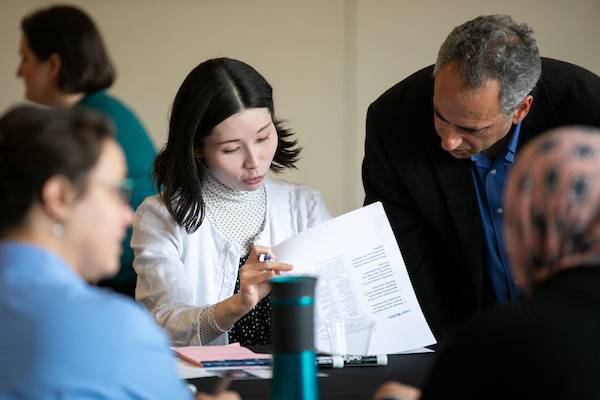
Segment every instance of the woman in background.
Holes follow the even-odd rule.
[[[136,298],[148,307],[176,345],[240,343],[247,345],[270,343],[271,315],[269,278],[281,271],[290,271],[291,266],[273,261],[261,262],[260,253],[270,254],[270,247],[329,218],[329,214],[318,192],[314,189],[267,177],[267,172],[293,168],[300,152],[292,133],[275,116],[271,86],[254,68],[240,61],[224,58],[204,61],[191,71],[182,84],[174,100],[170,121],[168,142],[157,158],[154,167],[154,176],[163,193],[145,200],[135,213],[132,244],[135,254],[134,267],[138,275]]]
[[[151,182],[150,169],[156,152],[145,129],[139,120],[129,108],[116,98],[107,94],[106,90],[113,84],[116,74],[99,32],[91,19],[81,10],[72,6],[52,6],[33,12],[21,21],[22,35],[20,46],[21,62],[16,74],[23,79],[25,86],[25,96],[28,100],[54,108],[65,109],[75,107],[86,107],[102,112],[110,118],[116,127],[116,138],[125,152],[128,170],[128,178],[136,185],[129,204],[135,209],[144,198],[155,193]],[[133,297],[136,277],[132,268],[133,254],[129,245],[130,229],[124,239],[119,273],[112,279],[101,284]]]
[[[513,275],[527,297],[521,301],[499,307],[474,319],[454,335],[442,351],[425,386],[421,399],[457,398],[462,399],[600,399],[600,341],[600,173],[600,130],[574,127],[556,129],[533,140],[520,153],[509,177],[504,201],[506,242]],[[375,394],[375,399],[418,399],[417,392],[397,383],[388,383]]]

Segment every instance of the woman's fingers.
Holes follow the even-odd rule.
[[[282,263],[272,263],[256,263],[244,265],[240,272],[240,278],[241,284],[245,286],[257,284],[267,281],[275,275],[277,275],[281,272],[287,272],[293,269],[293,265]]]
[[[291,264],[281,263],[277,263],[278,268],[270,268],[276,271],[284,272],[288,272],[292,270],[293,270],[293,266]]]
[[[280,263],[269,261],[268,262],[258,263],[251,263],[245,264],[242,268],[240,273],[244,273],[244,270],[249,271],[258,271],[271,270],[283,272],[291,271],[294,267],[292,265],[284,263]]]
[[[243,286],[247,286],[259,284],[267,281],[276,274],[271,270],[262,271],[254,272],[251,274],[247,274],[243,279]]]

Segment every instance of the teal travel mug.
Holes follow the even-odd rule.
[[[272,339],[274,348],[273,361],[272,400],[318,400],[318,389],[314,341],[314,303],[316,282],[317,278],[304,276],[278,276],[271,279],[272,319]]]

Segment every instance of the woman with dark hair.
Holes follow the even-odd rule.
[[[286,168],[293,168],[300,152],[291,130],[285,128],[275,116],[271,86],[254,68],[240,61],[224,58],[205,61],[191,71],[182,84],[174,100],[170,121],[168,142],[155,161],[154,172],[161,194],[145,200],[138,209],[134,218],[132,245],[135,253],[134,267],[138,275],[136,298],[150,309],[156,319],[170,334],[173,343],[179,345],[204,344],[220,344],[237,341],[245,345],[270,343],[270,317],[269,278],[281,271],[290,271],[291,266],[273,261],[261,262],[272,246],[331,217],[318,192],[313,189],[266,177],[268,171],[278,172]]]
[[[169,351],[167,338],[150,317],[131,300],[88,285],[85,281],[93,281],[117,272],[122,239],[133,215],[126,195],[129,189],[123,152],[113,138],[110,125],[104,117],[90,111],[59,111],[27,106],[12,110],[0,119],[0,327],[0,398],[41,399],[60,398],[131,399],[187,399],[191,396],[176,374],[173,356]]]
[[[150,176],[150,168],[155,155],[154,147],[144,127],[131,110],[120,101],[106,92],[115,79],[116,74],[99,32],[90,17],[81,10],[72,6],[53,6],[33,12],[21,21],[22,35],[20,46],[21,62],[16,74],[23,79],[25,86],[25,96],[28,100],[51,107],[63,109],[75,107],[87,107],[104,113],[112,120],[116,128],[116,137],[125,152],[130,179],[134,180],[135,188],[130,203],[134,210],[144,198],[155,193]],[[102,283],[120,292],[133,296],[135,284],[135,274],[132,268],[133,254],[129,246],[130,229],[124,240],[120,271],[114,279]]]
[[[568,127],[556,129],[534,139],[520,152],[508,180],[504,199],[506,243],[513,275],[526,296],[519,301],[496,308],[472,320],[453,335],[443,348],[423,391],[421,399],[445,399],[450,397],[464,399],[600,399],[600,341],[600,165],[600,129]],[[418,391],[396,383],[387,383],[376,393],[375,399],[418,399]]]

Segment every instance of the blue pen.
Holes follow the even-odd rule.
[[[258,256],[258,261],[260,262],[264,262],[272,260],[274,258],[268,253],[260,253]]]
[[[202,362],[202,367],[206,368],[217,367],[234,367],[243,366],[241,367],[250,366],[271,366],[272,362],[271,358],[266,358],[262,359],[251,359],[229,360],[224,360],[206,361]]]

